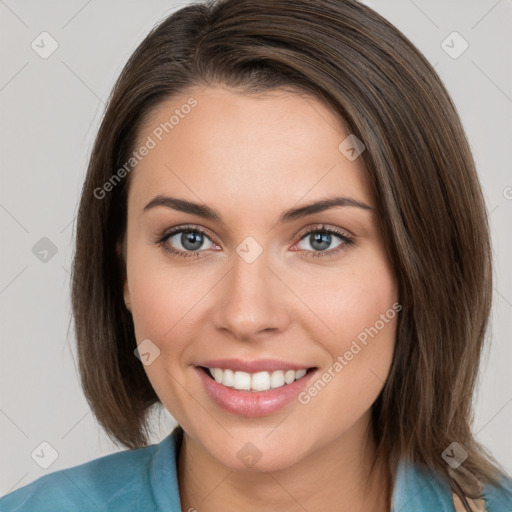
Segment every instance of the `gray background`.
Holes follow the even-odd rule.
[[[1,154],[0,223],[2,231],[0,277],[1,344],[0,363],[0,495],[27,484],[46,473],[65,468],[120,450],[100,430],[81,392],[76,367],[76,355],[70,319],[69,279],[76,209],[88,157],[106,99],[126,60],[150,29],[166,15],[189,2],[97,0],[50,1],[0,0],[0,134]],[[460,114],[474,152],[486,198],[492,230],[495,270],[494,302],[491,323],[492,347],[485,353],[476,402],[474,431],[500,462],[512,473],[512,395],[511,376],[512,288],[510,222],[512,218],[512,114],[512,0],[370,0],[365,2],[390,20],[412,40],[436,68],[452,96]],[[456,59],[446,53],[441,43],[455,30],[469,43],[469,48]],[[58,44],[57,50],[45,60],[32,49],[32,41],[42,47],[40,34],[46,30]],[[155,417],[154,443],[163,438],[174,423],[168,412]],[[447,39],[452,53],[461,50],[462,40]],[[44,49],[50,48],[50,39],[45,39]]]

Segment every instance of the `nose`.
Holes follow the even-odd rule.
[[[237,254],[233,258],[234,262],[231,269],[219,285],[218,290],[219,295],[214,316],[215,328],[229,332],[237,339],[244,341],[251,341],[284,331],[288,326],[290,319],[286,298],[286,288],[272,270],[267,255],[264,251],[256,260],[249,263]]]

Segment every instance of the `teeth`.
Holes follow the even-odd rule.
[[[234,385],[234,373],[231,369],[227,369],[223,371],[222,383],[226,386],[233,387]]]
[[[306,374],[307,370],[303,369],[297,371],[291,370],[279,370],[271,372],[263,371],[252,374],[241,371],[235,371],[228,369],[212,368],[208,368],[209,372],[217,382],[227,387],[232,387],[238,390],[254,391],[255,392],[278,388],[291,383],[301,378]]]

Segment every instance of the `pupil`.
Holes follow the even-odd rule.
[[[195,232],[184,232],[181,237],[181,242],[184,248],[188,250],[195,250],[201,247],[202,242],[201,237],[202,239],[202,234]]]
[[[327,249],[330,243],[330,237],[331,235],[327,233],[316,233],[312,235],[313,239],[313,242],[311,243],[312,247],[319,250],[323,250]],[[314,244],[325,244],[325,246],[321,246],[319,247]]]

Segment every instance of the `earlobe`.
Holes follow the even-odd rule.
[[[119,239],[116,245],[116,251],[119,259],[119,263],[123,266],[124,283],[123,287],[124,301],[127,309],[131,312],[131,301],[126,274],[126,266],[125,249],[126,251],[124,239]]]
[[[126,262],[125,253],[126,255],[125,238],[125,237],[122,237],[116,241],[116,253],[118,257],[121,261],[124,266]]]
[[[124,298],[125,304],[128,310],[131,312],[131,300],[129,292],[128,285],[127,281],[125,281],[124,288]]]

